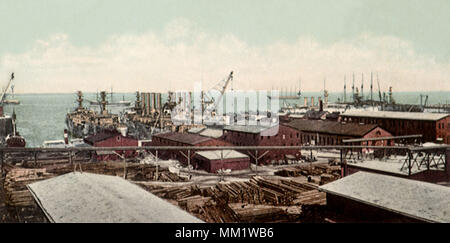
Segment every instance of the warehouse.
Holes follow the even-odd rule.
[[[138,140],[134,138],[128,136],[124,136],[117,132],[112,132],[105,131],[92,135],[84,139],[85,143],[95,147],[115,147],[134,146],[138,146]],[[119,154],[128,158],[133,157],[137,155],[136,151],[126,151],[125,153],[122,151],[96,151],[96,157],[97,161],[112,160],[116,160],[120,159]]]
[[[152,139],[151,146],[193,146],[197,147],[212,146],[226,146],[230,144],[220,140],[195,134],[185,133],[170,132],[168,133],[162,133],[153,135]],[[185,164],[189,163],[184,155],[188,155],[188,151],[172,150],[158,150],[158,156],[163,159],[175,159]],[[189,155],[193,158],[195,151],[191,151]],[[152,152],[155,153],[154,149]]]
[[[285,125],[295,129],[301,133],[300,135],[302,144],[321,145],[342,145],[344,139],[361,138],[365,138],[388,137],[392,136],[390,133],[375,124],[365,124],[345,123],[333,121],[312,120],[297,119],[285,124]],[[375,146],[384,145],[388,145],[388,140],[380,140],[363,144],[366,145],[371,145]]]
[[[319,187],[319,190],[326,193],[327,206],[330,211],[334,212],[336,222],[435,222],[450,223],[450,204],[447,202],[450,197],[450,187],[443,186],[430,183],[384,175],[364,172],[357,172],[357,173]]]
[[[300,136],[300,132],[290,127],[286,126],[280,124],[280,125],[269,127],[257,125],[251,125],[243,126],[245,125],[224,126],[222,139],[227,142],[237,146],[299,146],[301,143]],[[267,164],[286,161],[293,158],[298,160],[300,157],[300,150],[272,150],[270,151],[258,150],[258,164]],[[251,162],[255,163],[256,154],[251,153],[248,151],[239,151],[246,154],[251,157]],[[263,153],[265,156],[260,157]]]
[[[450,144],[450,114],[432,113],[410,112],[372,111],[347,111],[341,115],[341,121],[354,123],[377,124],[395,136],[422,134],[424,142],[436,142]]]
[[[248,169],[250,165],[250,160],[249,156],[234,150],[214,150],[210,151],[200,151],[196,152],[193,163],[194,169],[203,169],[208,172],[215,173],[219,170],[226,170],[228,169],[233,170],[237,170]]]

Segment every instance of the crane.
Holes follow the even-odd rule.
[[[233,71],[231,71],[227,78],[224,79],[215,85],[210,91],[213,90],[219,91],[220,93],[219,97],[216,100],[205,93],[205,95],[208,100],[209,101],[204,101],[204,99],[202,99],[202,103],[207,105],[205,108],[205,110],[211,111],[215,111],[216,108],[220,103],[226,90],[230,83],[233,79]]]
[[[11,75],[10,79],[7,85],[2,94],[0,99],[0,103],[3,104],[4,102],[5,96],[6,98],[6,93],[10,86],[12,81],[14,78],[14,71]]]

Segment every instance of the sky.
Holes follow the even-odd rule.
[[[369,87],[372,71],[375,88],[377,75],[383,92],[391,85],[395,91],[427,91],[450,90],[450,0],[318,0],[312,1],[290,0],[173,0],[1,0],[0,5],[0,85],[5,86],[11,72],[15,72],[15,93],[50,93],[83,91],[88,92],[113,89],[118,92],[184,90],[193,90],[195,82],[201,82],[206,90],[228,76],[230,70],[234,71],[233,88],[238,89],[296,89],[300,87],[303,91],[322,91],[325,85],[328,91],[343,91],[344,80],[350,88],[354,73],[357,87],[364,80],[365,87]]]

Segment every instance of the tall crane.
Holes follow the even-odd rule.
[[[204,93],[204,96],[209,100],[205,101],[204,99],[205,97],[203,97],[202,101],[203,105],[204,109],[210,111],[215,111],[218,106],[222,100],[224,94],[227,88],[233,79],[233,71],[231,71],[227,78],[224,79],[216,84],[211,90],[214,90],[219,91],[220,94],[216,101],[212,96],[210,96],[206,93]],[[204,104],[207,104],[205,108]]]
[[[3,104],[4,102],[5,96],[6,98],[6,93],[10,86],[12,81],[14,78],[14,71],[11,75],[10,79],[5,89],[4,89],[0,99],[0,104]]]

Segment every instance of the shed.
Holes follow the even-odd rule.
[[[221,169],[226,169],[237,170],[248,169],[250,165],[250,160],[249,156],[234,150],[212,150],[208,151],[197,151],[194,162],[194,166],[204,169],[210,173],[214,173]]]
[[[172,204],[119,177],[88,173],[73,172],[59,176],[30,184],[27,186],[32,195],[47,217],[50,222],[63,223],[198,223],[202,221],[193,216]]]
[[[341,179],[319,187],[319,190],[327,193],[327,206],[338,214],[344,215],[356,222],[362,221],[369,222],[450,222],[450,187],[424,182],[379,174],[363,172],[358,172]]]

